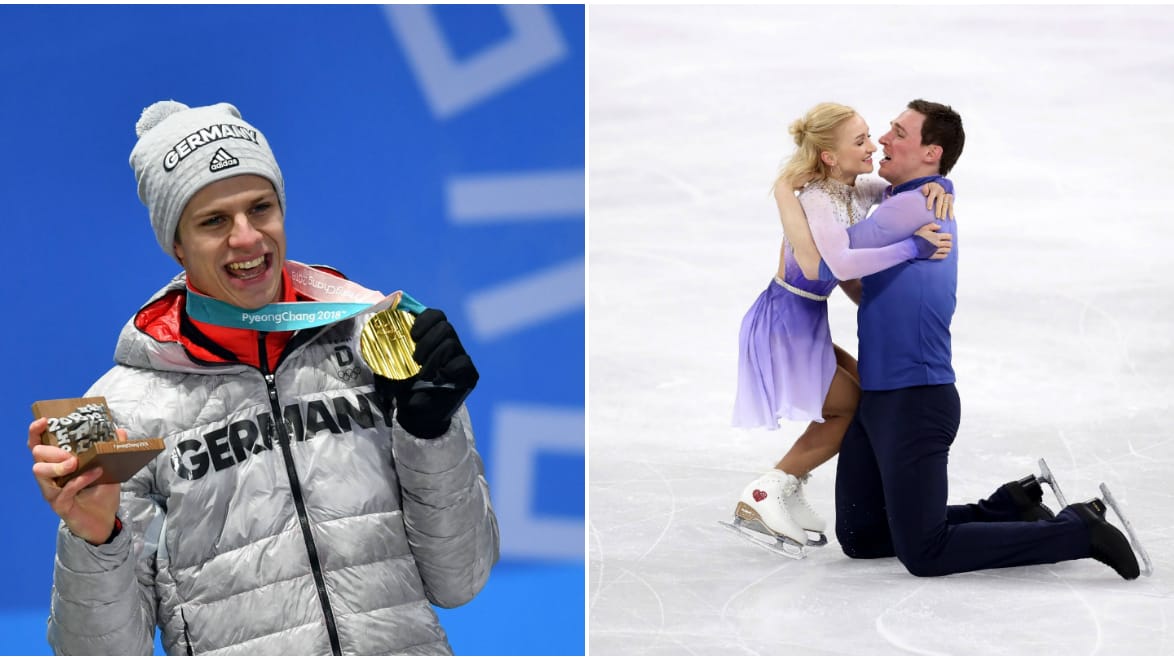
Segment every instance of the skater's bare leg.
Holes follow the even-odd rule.
[[[826,543],[826,522],[807,502],[803,493],[803,478],[816,467],[836,455],[860,397],[859,378],[855,359],[838,347],[834,347],[837,361],[837,368],[824,403],[824,423],[811,424],[772,471],[758,477],[744,488],[735,511],[735,521],[739,526],[762,530],[776,538],[787,538],[792,545],[822,545]]]
[[[850,423],[860,397],[859,379],[856,360],[844,350],[835,346],[837,369],[825,400],[823,413],[825,421],[821,423],[812,422],[775,467],[779,470],[801,478],[837,454],[843,437]]]

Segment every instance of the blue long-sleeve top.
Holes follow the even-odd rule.
[[[922,225],[935,221],[942,228],[938,231],[953,234],[952,250],[944,260],[910,259],[890,268],[862,278],[862,297],[858,312],[859,370],[862,390],[879,391],[924,385],[955,383],[952,361],[950,325],[956,306],[957,272],[959,243],[955,220],[936,220],[918,189],[924,184],[936,181],[952,194],[952,183],[940,175],[915,179],[887,190],[884,199],[868,218],[848,229],[851,248],[871,248],[892,244],[907,238]],[[831,276],[830,269],[821,261],[821,278]]]

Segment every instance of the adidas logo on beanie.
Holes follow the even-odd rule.
[[[163,251],[175,259],[174,240],[181,215],[189,200],[202,188],[218,180],[245,174],[255,174],[269,179],[275,188],[282,210],[286,207],[283,177],[267,141],[258,130],[243,120],[237,108],[227,103],[192,108],[176,101],[159,101],[144,109],[135,127],[139,139],[131,153],[130,164],[136,175],[139,198],[148,209],[157,240]]]

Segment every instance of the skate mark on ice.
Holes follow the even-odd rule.
[[[633,528],[643,531],[652,529],[653,524],[664,523],[665,517],[657,512],[640,517],[630,517],[617,522],[596,527],[596,531],[613,537]],[[683,505],[676,499],[672,513],[686,521],[690,518],[685,514],[692,511],[700,511],[705,513],[707,518],[711,514],[715,504],[710,501],[703,501],[696,504]],[[634,479],[622,482],[599,483],[592,481],[592,487],[601,489],[614,487],[625,488],[635,485],[643,485],[650,484],[659,485],[664,483],[662,479]]]
[[[641,561],[655,549],[663,539],[671,527],[674,521],[677,508],[677,498],[670,480],[650,463],[644,462],[645,467],[657,475],[666,488],[670,498],[670,508],[668,518],[663,528],[660,533],[649,547],[638,557],[636,561]]]
[[[1069,458],[1069,469],[1076,471],[1078,463],[1070,441],[1063,428],[1058,428],[1058,433],[1065,449],[1067,451]]]
[[[729,597],[723,605],[719,617],[719,622],[724,630],[727,618],[727,613],[732,603],[738,599],[749,590],[772,577],[778,573],[786,569],[791,564],[781,564],[776,568],[768,572],[757,579],[752,581]],[[760,655],[760,653],[746,645],[743,635],[734,635],[738,645],[750,655]]]
[[[1163,606],[1158,608],[1160,614],[1162,626],[1161,627],[1161,633],[1158,637],[1163,640],[1162,647],[1158,652],[1157,655],[1161,655],[1166,656],[1170,655],[1166,649],[1168,638],[1166,634],[1168,629],[1166,610],[1166,607]]]
[[[1054,569],[1048,568],[1047,571],[1053,576],[1059,579],[1061,583],[1069,590],[1089,613],[1095,628],[1096,637],[1094,648],[1086,654],[1091,655],[1095,655],[1099,653],[1103,641],[1103,637],[1100,619],[1097,612],[1092,605],[1079,590],[1074,587],[1069,580],[1057,573]]]
[[[665,628],[665,611],[663,602],[656,589],[652,586],[638,574],[628,569],[621,569],[613,583],[617,583],[629,576],[642,585],[656,601],[659,623],[656,627],[655,635],[649,639],[650,628],[642,627],[637,624],[631,628],[611,628],[606,626],[592,625],[591,634],[592,638],[601,638],[605,636],[613,642],[616,635],[628,636],[648,643],[643,649],[636,649],[625,646],[625,653],[635,655],[642,651],[646,652],[658,642]],[[634,602],[633,594],[625,591],[625,600]],[[630,622],[639,618],[634,616],[629,616],[625,619]]]
[[[1161,614],[1162,624],[1162,631],[1163,647],[1160,653],[1162,655],[1169,655],[1165,647],[1166,641],[1170,638],[1165,634],[1168,630],[1168,624],[1166,611],[1166,607],[1160,607],[1159,610]]]
[[[914,589],[905,596],[885,609],[875,620],[875,628],[878,634],[887,641],[899,649],[914,654],[939,656],[947,653],[939,651],[926,650],[906,642],[900,635],[887,629],[883,620],[889,613],[895,611],[908,600],[915,596],[932,583],[927,581]]]
[[[623,569],[622,574],[629,575],[645,586],[651,595],[655,598],[657,605],[659,619],[659,623],[651,640],[646,648],[651,648],[658,642],[665,628],[665,611],[662,599],[656,589],[638,574],[627,569]]]
[[[1117,452],[1108,459],[1101,456],[1095,456],[1098,466],[1106,468],[1112,472],[1108,475],[1096,470],[1091,472],[1095,477],[1087,477],[1091,480],[1098,481],[1106,481],[1112,479],[1120,478],[1121,473],[1113,464],[1129,461],[1126,472],[1136,468],[1128,455]],[[1069,456],[1070,462],[1067,468],[1077,477],[1085,477],[1090,473],[1087,464],[1078,463],[1072,444],[1064,430],[1060,427],[1057,432]],[[1143,454],[1136,450],[1131,437],[1127,436],[1126,440],[1131,453],[1136,457],[1145,460],[1148,466],[1155,464],[1166,464],[1172,461]],[[1142,451],[1149,451],[1158,450],[1174,441],[1164,440],[1142,448]],[[1167,491],[1160,491],[1164,496]]]
[[[588,516],[588,522],[590,533],[590,537],[594,542],[600,559],[597,570],[592,571],[595,584],[595,588],[591,596],[591,600],[589,606],[589,610],[594,610],[597,601],[603,589],[606,562],[604,560],[605,555],[603,550],[601,537],[593,519]]]
[[[1107,472],[1096,470],[1097,477],[1095,481],[1104,481],[1111,482],[1120,478],[1122,472],[1113,464],[1129,457],[1118,454],[1107,460],[1098,454],[1093,456],[1096,462],[1096,467],[1104,468]],[[1059,428],[1057,432],[1070,458],[1069,468],[1072,472],[1074,477],[1082,477],[1090,472],[1087,463],[1082,464],[1078,462],[1070,440],[1064,429]],[[1070,495],[1069,499],[1073,502],[1084,501],[1088,498],[1074,497]],[[1138,456],[1148,461],[1153,459],[1138,454]],[[1129,449],[1133,449],[1131,442]]]
[[[1115,335],[1113,345],[1119,348],[1123,354],[1122,359],[1130,374],[1136,377],[1139,374],[1135,365],[1129,354],[1129,343],[1118,318],[1110,313],[1104,308],[1096,304],[1092,300],[1079,297],[1071,297],[1069,298],[1082,305],[1079,321],[1079,330],[1082,337],[1086,334],[1086,326],[1089,312],[1094,312],[1098,314],[1112,326]],[[1096,346],[1091,347],[1096,350]]]
[[[621,256],[632,257],[639,260],[643,263],[654,262],[660,262],[667,265],[693,270],[697,268],[696,264],[685,259],[657,253],[651,252],[646,248],[631,248],[610,246],[606,249],[592,250],[595,258],[615,256]]]
[[[690,203],[704,202],[708,196],[707,194],[697,187],[665,169],[661,168],[645,168],[645,172],[659,176],[678,188],[690,197]]]
[[[1142,454],[1141,451],[1151,452],[1155,450],[1159,450],[1174,441],[1170,440],[1165,440],[1154,443],[1144,447],[1139,451],[1134,448],[1132,435],[1127,435],[1127,440],[1131,453],[1138,457],[1143,459],[1151,464],[1158,463],[1171,463],[1169,459]]]

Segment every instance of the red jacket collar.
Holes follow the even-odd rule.
[[[191,357],[199,361],[218,363],[243,363],[259,368],[263,367],[260,350],[261,333],[257,331],[216,326],[191,319],[185,312],[186,289],[176,289],[145,306],[135,317],[135,327],[159,342],[177,342],[182,344]],[[266,362],[270,371],[275,369],[283,349],[293,332],[265,332]],[[282,268],[282,289],[277,302],[293,302],[309,299],[297,294],[288,271]],[[200,292],[187,280],[187,288]]]

